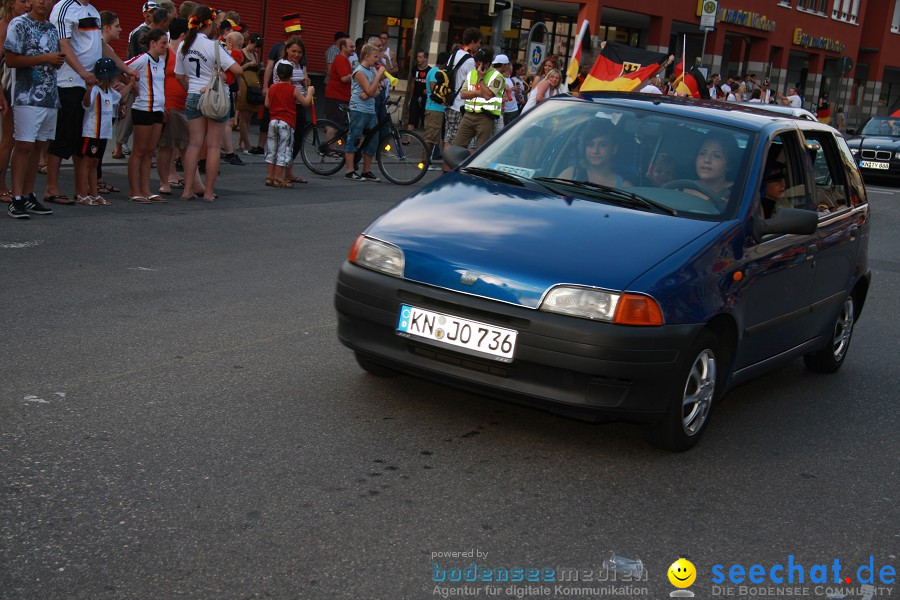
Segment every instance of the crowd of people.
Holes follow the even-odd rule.
[[[106,195],[122,190],[103,180],[103,161],[109,142],[115,145],[109,157],[128,160],[128,199],[141,204],[164,202],[178,190],[182,199],[216,200],[215,185],[221,159],[233,165],[245,164],[236,153],[266,154],[268,185],[286,187],[306,181],[290,172],[301,138],[295,134],[305,123],[305,109],[316,94],[306,72],[305,46],[299,35],[299,15],[284,15],[285,40],[273,45],[264,64],[259,56],[264,38],[250,32],[236,11],[224,12],[187,0],[176,7],[172,2],[147,0],[142,6],[143,22],[128,35],[128,56],[119,57],[110,45],[123,35],[118,15],[75,0],[3,0],[0,10],[0,45],[2,49],[2,139],[0,143],[0,201],[8,204],[7,215],[17,219],[53,214],[49,204],[110,205]],[[227,89],[228,113],[212,119],[200,99],[216,75]],[[59,174],[62,162],[71,159],[74,167],[74,189],[71,195],[61,190]],[[251,146],[249,125],[254,115],[261,115],[259,139]],[[47,174],[43,195],[35,192],[38,172]],[[151,182],[154,158],[160,184],[155,191]],[[231,131],[238,129],[238,145],[234,147]]]

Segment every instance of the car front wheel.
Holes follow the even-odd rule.
[[[821,350],[804,355],[804,362],[807,368],[814,371],[828,373],[837,371],[844,362],[849,346],[855,321],[855,307],[852,295],[846,298],[840,311],[837,316],[833,330],[832,337],[827,346]]]
[[[704,331],[686,355],[687,359],[683,365],[665,416],[659,421],[646,427],[647,439],[654,445],[663,449],[679,452],[687,450],[697,443],[707,426],[713,405],[717,398],[721,387],[720,383],[722,379],[718,362],[719,346],[716,336],[708,331]]]

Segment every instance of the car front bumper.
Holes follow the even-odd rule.
[[[676,379],[685,352],[704,324],[629,327],[553,314],[394,278],[345,262],[339,274],[335,299],[340,342],[373,361],[400,371],[495,397],[501,397],[581,418],[653,421],[664,412],[675,388],[685,383]],[[473,356],[396,334],[400,304],[409,304],[519,331],[514,360],[509,363]]]

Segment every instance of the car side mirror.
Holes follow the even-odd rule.
[[[443,159],[445,164],[454,169],[467,159],[470,155],[468,149],[453,145],[450,146],[442,150]]]
[[[764,235],[771,234],[783,234],[812,235],[817,231],[818,219],[818,214],[810,210],[791,208],[782,208],[768,219],[757,218],[754,223],[754,239],[758,244]]]
[[[846,129],[846,133],[851,136],[856,134],[856,130],[852,128],[848,129]]]

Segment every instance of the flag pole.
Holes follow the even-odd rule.
[[[588,26],[589,21],[585,19],[582,24],[576,40],[572,57],[570,59],[567,71],[567,84],[570,85],[574,82],[578,75],[578,74],[582,60],[582,42]]]

